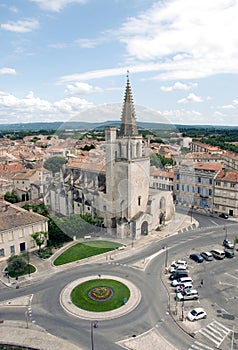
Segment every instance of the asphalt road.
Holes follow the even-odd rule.
[[[100,322],[99,326],[95,331],[95,342],[100,350],[114,350],[122,348],[114,342],[123,339],[133,337],[145,332],[154,327],[179,350],[186,349],[193,344],[194,340],[175,325],[174,320],[168,312],[168,298],[167,291],[162,282],[160,274],[164,272],[164,267],[166,263],[178,258],[187,258],[191,252],[200,252],[215,246],[220,247],[225,233],[224,222],[227,230],[228,238],[232,239],[237,236],[238,224],[223,219],[204,216],[193,212],[194,217],[199,220],[201,225],[199,229],[172,236],[146,246],[138,251],[133,249],[134,254],[117,262],[122,264],[116,265],[105,260],[105,263],[80,266],[55,274],[49,278],[35,284],[18,290],[6,288],[1,288],[0,301],[6,300],[23,295],[33,294],[32,305],[32,312],[30,320],[45,328],[48,332],[82,346],[86,349],[90,349],[90,322],[67,314],[62,308],[59,302],[60,293],[65,286],[76,278],[98,274],[108,274],[126,278],[140,288],[142,295],[142,300],[134,311],[120,318]],[[200,264],[190,263],[190,267],[194,280],[198,282],[202,276],[205,281],[201,300],[208,309],[216,316],[224,315],[223,321],[230,326],[237,323],[237,313],[233,312],[236,300],[233,300],[232,288],[237,288],[236,279],[228,275],[235,275],[236,271],[237,257],[221,262],[216,261]],[[25,308],[12,307],[1,308],[1,318],[25,321]],[[152,260],[144,272],[132,266],[137,261],[143,259],[161,250],[163,252]],[[167,246],[167,257],[163,246]],[[229,320],[228,314],[233,316]]]

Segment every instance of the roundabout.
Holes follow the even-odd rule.
[[[117,318],[129,313],[135,309],[141,300],[141,294],[139,289],[134,284],[127,280],[115,276],[107,275],[102,279],[98,276],[88,276],[84,278],[78,279],[68,284],[62,291],[60,297],[60,302],[65,311],[77,317],[88,320],[105,320]],[[82,305],[75,302],[75,295],[79,289],[85,285],[89,287],[89,291],[83,297],[88,298],[89,303],[84,309],[78,306]],[[122,306],[116,306],[116,304],[112,303],[104,309],[109,311],[96,311],[98,304],[102,310],[102,304],[112,301],[114,296],[119,297],[124,301],[120,305]],[[116,291],[110,285],[114,282],[122,286],[124,291],[122,295],[116,295]],[[90,287],[90,283],[96,286],[91,288]],[[125,296],[126,290],[128,298]],[[83,299],[80,298],[76,300]]]

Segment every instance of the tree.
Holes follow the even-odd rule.
[[[17,195],[14,191],[10,192],[6,192],[4,196],[4,200],[11,203],[16,203],[20,201],[19,197]]]
[[[53,157],[51,157],[45,160],[43,164],[43,167],[48,170],[53,172],[53,174],[54,174],[60,171],[61,167],[67,162],[67,159],[65,157],[55,156]]]
[[[21,274],[27,267],[27,263],[25,259],[22,255],[12,255],[7,261],[7,268],[9,275],[13,276],[17,276]]]
[[[39,248],[39,252],[41,250],[41,246],[46,242],[48,235],[48,233],[44,231],[41,231],[34,233],[31,235],[33,239],[34,239],[36,244]]]

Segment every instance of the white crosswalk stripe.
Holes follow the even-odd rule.
[[[196,341],[195,341],[188,350],[214,350],[214,348],[212,348],[200,342]]]
[[[228,328],[222,324],[217,321],[213,321],[205,327],[201,328],[197,333],[198,333],[204,337],[211,342],[214,343],[215,347],[219,347],[219,346],[224,340],[229,333],[230,333],[231,329]]]

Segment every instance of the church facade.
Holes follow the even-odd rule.
[[[127,81],[121,117],[119,133],[114,125],[105,128],[105,141],[100,148],[90,151],[88,157],[84,161],[68,163],[57,179],[53,181],[47,190],[47,199],[52,211],[63,215],[91,213],[93,217],[99,217],[103,219],[103,226],[108,233],[118,238],[126,238],[137,239],[141,236],[150,234],[154,230],[160,229],[173,218],[174,210],[173,200],[171,192],[150,188],[150,152],[149,141],[143,139],[137,128],[134,106],[129,77]]]

